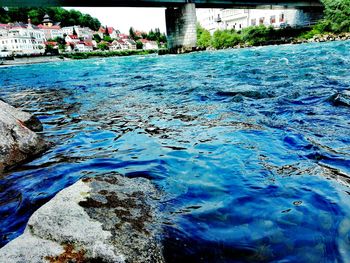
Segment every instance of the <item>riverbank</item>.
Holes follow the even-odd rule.
[[[14,66],[19,65],[34,64],[43,63],[56,62],[66,60],[70,60],[69,58],[65,58],[58,56],[42,56],[38,57],[15,57],[12,59],[0,60],[0,67],[7,66]]]
[[[68,53],[55,56],[50,56],[28,57],[15,57],[12,59],[7,59],[0,61],[0,66],[10,66],[30,64],[46,63],[50,62],[67,61],[79,59],[97,58],[102,57],[127,56],[140,55],[146,55],[153,54],[163,51],[161,50],[126,50],[122,51],[111,51],[105,52],[107,51],[84,52]]]
[[[230,48],[242,48],[260,46],[290,44],[297,44],[317,42],[339,41],[344,40],[350,40],[350,32],[334,33],[321,30],[317,28],[292,28],[276,29],[271,27],[259,26],[249,27],[240,31],[228,30],[218,30],[212,35],[205,29],[198,25],[197,30],[197,45],[200,50],[218,50]]]

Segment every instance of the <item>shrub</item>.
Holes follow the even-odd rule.
[[[232,47],[238,44],[242,41],[241,36],[236,32],[232,30],[217,30],[216,32],[215,30],[211,43],[214,48],[218,49]]]
[[[199,24],[197,24],[197,46],[201,48],[206,48],[210,46],[211,42],[211,36],[209,31],[205,29]]]

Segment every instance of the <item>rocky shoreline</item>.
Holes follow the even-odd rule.
[[[36,133],[42,131],[43,127],[39,119],[32,115],[15,108],[0,99],[0,174],[32,159],[44,152],[49,148],[50,144],[43,139],[42,136]]]
[[[282,39],[268,41],[261,45],[260,46],[276,45],[295,44],[302,44],[307,43],[322,42],[339,41],[343,41],[350,40],[350,33],[346,33],[336,34],[331,33],[329,34],[319,35],[315,35],[313,38],[309,39],[284,38],[280,38]],[[231,48],[233,49],[238,49],[242,48],[257,47],[247,44],[239,44],[233,47]],[[202,49],[198,48],[194,51],[201,51],[206,50],[211,51],[216,50],[218,50],[212,47],[208,47],[210,48]]]
[[[0,262],[12,263],[63,262],[113,262],[156,263],[164,262],[160,237],[161,230],[160,223],[160,214],[157,210],[160,193],[150,181],[144,178],[127,178],[113,172],[105,175],[82,179],[60,192],[50,201],[41,207],[31,216],[23,234],[0,249]],[[15,108],[0,99],[0,174],[31,160],[48,149],[49,145],[37,132],[42,131],[43,127],[39,119],[32,115]]]
[[[159,214],[156,209],[160,194],[150,181],[144,178],[127,178],[115,173],[80,180],[76,183],[60,192],[49,202],[37,210],[31,217],[23,234],[0,249],[0,262],[14,263],[27,262],[74,262],[78,263],[89,262],[122,262],[145,263],[159,263],[164,262],[161,243],[159,237],[160,229]]]
[[[10,60],[6,59],[4,60],[0,60],[0,67],[4,67],[20,65],[26,65],[43,63],[56,62],[67,60],[71,60],[72,59],[65,58],[61,58],[58,56],[42,56],[38,57],[16,57]]]

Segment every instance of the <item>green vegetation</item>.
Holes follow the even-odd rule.
[[[238,33],[233,30],[217,30],[214,34],[212,39],[211,44],[214,48],[219,49],[224,48],[228,48],[234,46],[238,44],[242,41],[241,37]]]
[[[137,40],[136,43],[136,48],[138,49],[142,49],[143,47],[143,43],[141,41]]]
[[[97,19],[92,17],[88,14],[82,14],[81,12],[74,10],[68,10],[58,7],[47,7],[33,8],[35,7],[27,8],[8,8],[8,9],[0,7],[0,23],[21,22],[27,22],[29,16],[33,24],[41,24],[44,16],[47,13],[54,22],[61,22],[61,27],[67,26],[80,25],[84,27],[88,27],[94,30],[98,30],[101,25],[100,21]]]
[[[201,48],[205,48],[210,46],[211,44],[211,36],[209,31],[205,29],[199,24],[197,24],[197,46]]]
[[[166,35],[162,33],[161,33],[159,28],[157,28],[154,30],[151,29],[148,33],[144,32],[135,32],[134,28],[132,26],[129,30],[129,34],[130,38],[136,41],[143,38],[151,41],[155,41],[159,44],[158,45],[161,43],[165,43],[167,42]]]
[[[293,28],[275,29],[272,27],[258,26],[254,26],[248,27],[240,31],[230,30],[217,30],[211,37],[210,33],[199,25],[198,24],[197,31],[197,47],[203,48],[212,47],[216,49],[220,49],[233,47],[239,45],[244,45],[253,46],[283,42],[287,38],[295,38],[309,30],[305,28]]]
[[[218,49],[233,47],[238,45],[249,46],[254,46],[272,44],[287,43],[298,40],[300,41],[310,39],[317,35],[328,34],[337,34],[346,32],[350,32],[350,0],[322,0],[325,6],[324,18],[315,25],[311,27],[301,28],[293,28],[289,27],[281,29],[276,29],[272,27],[260,26],[248,27],[240,31],[230,30],[218,30],[211,36],[209,32],[198,24],[197,29],[197,46],[201,48],[206,48],[211,47]]]
[[[323,3],[325,7],[325,12],[324,10],[325,17],[324,21],[320,22],[323,24],[324,30],[328,30],[337,33],[346,32],[350,32],[350,0],[322,0]]]
[[[87,52],[81,52],[73,53],[63,54],[64,57],[72,59],[85,59],[93,57],[104,57],[121,56],[140,55],[146,55],[150,54],[157,53],[157,50],[123,50],[121,51],[111,51],[105,52],[101,51]]]
[[[101,42],[97,44],[98,49],[103,50],[101,51],[108,50],[109,49],[108,44],[105,42]]]

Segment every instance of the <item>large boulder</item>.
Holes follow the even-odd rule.
[[[157,213],[157,200],[159,200],[159,193],[149,180],[142,178],[135,178],[131,179],[115,174],[83,179],[58,193],[54,198],[35,212],[31,217],[23,234],[0,249],[0,261],[9,263],[18,262],[116,262],[151,263],[164,262],[162,254],[162,248],[159,241],[160,225],[159,213]]]
[[[28,113],[19,110],[1,100],[0,101],[0,173],[29,160],[42,153],[48,148],[49,144],[44,141],[41,136],[34,132],[42,130],[42,125],[36,117]]]

